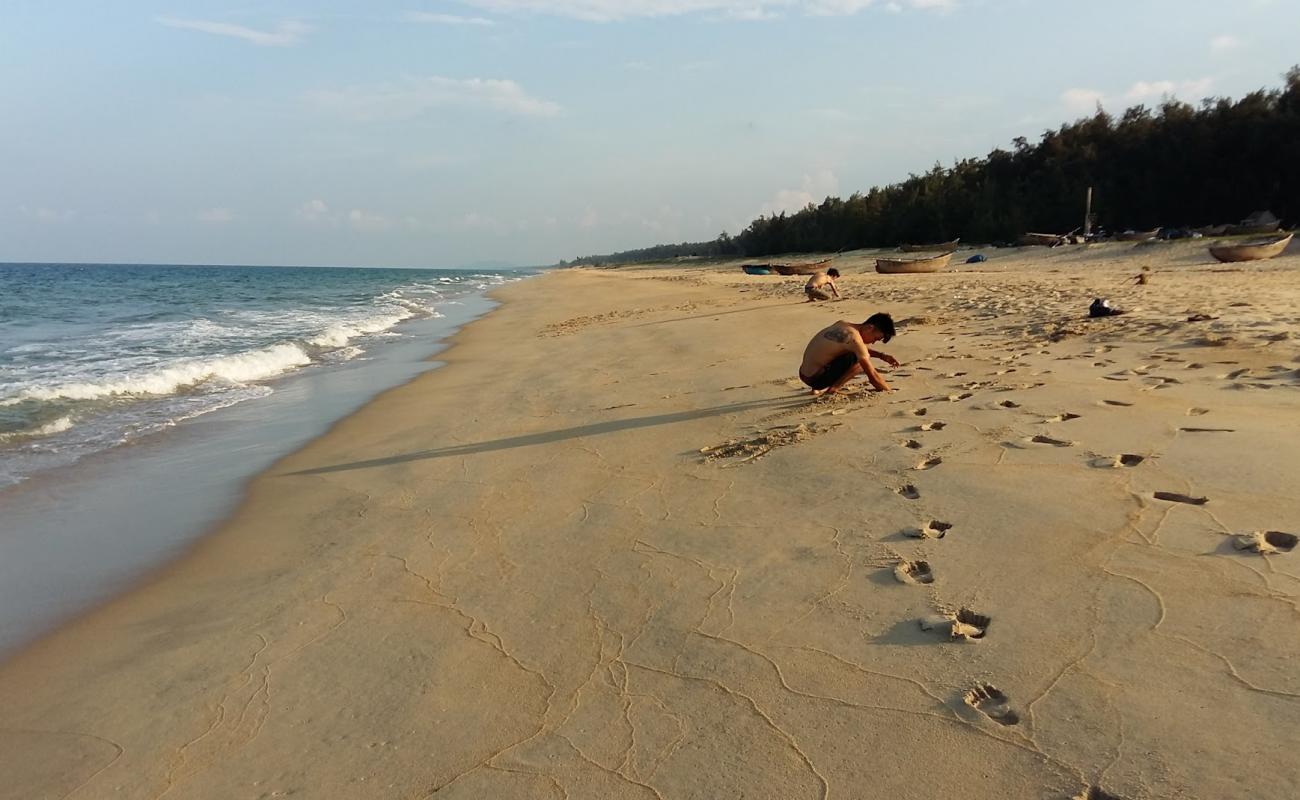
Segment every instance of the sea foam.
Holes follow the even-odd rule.
[[[26,401],[40,401],[60,399],[89,400],[104,398],[172,394],[208,381],[243,383],[267,379],[310,363],[312,359],[301,345],[284,343],[249,352],[225,356],[201,358],[169,365],[161,368],[98,381],[65,383],[46,387],[30,387],[3,401],[0,405],[13,405]]]

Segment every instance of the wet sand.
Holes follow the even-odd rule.
[[[733,264],[562,271],[496,292],[506,305],[460,333],[442,368],[385,394],[256,481],[231,522],[157,579],[45,638],[0,668],[0,797],[40,797],[1072,798],[1093,788],[1119,798],[1286,798],[1300,783],[1299,578],[1300,506],[1293,487],[1300,464],[1300,254],[1258,264],[1216,265],[1192,243],[989,251],[990,262],[935,275],[875,276],[865,254],[840,258],[847,301],[805,305],[799,278],[743,276]],[[835,318],[859,320],[881,309],[906,322],[886,350],[900,359],[886,396],[857,383],[836,397],[812,399],[794,377],[806,339]],[[1095,321],[1084,317],[1091,298],[1105,295],[1132,313]],[[1145,265],[1154,271],[1146,287],[1125,282]]]

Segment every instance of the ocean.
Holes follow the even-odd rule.
[[[0,653],[129,584],[131,580],[181,552],[229,511],[245,481],[375,395],[437,365],[429,360],[453,331],[492,308],[485,291],[535,271],[60,264],[0,264]]]

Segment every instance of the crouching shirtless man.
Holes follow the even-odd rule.
[[[894,322],[888,313],[876,313],[859,325],[842,319],[817,333],[807,346],[799,372],[800,379],[813,390],[813,394],[834,394],[853,377],[863,372],[876,390],[891,391],[889,386],[871,364],[869,358],[875,357],[894,367],[900,363],[893,357],[885,353],[869,349],[869,345],[882,340],[888,342],[895,334]]]

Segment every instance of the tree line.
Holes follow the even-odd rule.
[[[1256,210],[1268,209],[1290,223],[1300,220],[1300,68],[1288,70],[1282,88],[1257,90],[1239,99],[1207,98],[1197,107],[1169,98],[1154,109],[1139,104],[1114,117],[1099,105],[1094,115],[1045,132],[1037,143],[1016,137],[1010,150],[995,149],[983,158],[964,159],[893,184],[843,198],[831,197],[791,214],[761,215],[734,237],[724,232],[713,241],[662,245],[604,255],[582,257],[560,265],[600,265],[689,257],[725,257],[835,251],[942,241],[960,237],[969,242],[1010,242],[1026,231],[1064,233],[1082,226],[1086,188],[1093,187],[1096,224],[1113,231],[1150,229],[1159,226],[1202,226],[1237,221]]]

